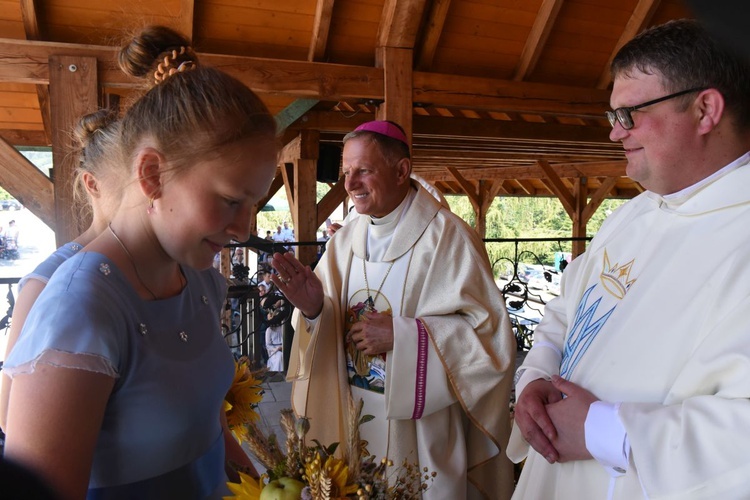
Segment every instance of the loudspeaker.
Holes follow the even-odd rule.
[[[317,165],[317,182],[334,183],[338,181],[339,177],[339,168],[341,164],[342,152],[342,147],[336,144],[324,143],[319,144],[319,155]]]

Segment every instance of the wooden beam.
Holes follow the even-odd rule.
[[[291,213],[294,223],[295,236],[298,241],[308,242],[317,240],[317,231],[316,178],[317,156],[319,148],[319,131],[302,131],[300,135],[300,157],[296,159],[293,165],[293,174],[294,183],[291,189],[293,196],[294,202],[291,206]],[[305,265],[313,263],[318,249],[314,246],[299,246],[296,252],[297,258]]]
[[[476,186],[466,179],[453,167],[446,167],[446,169],[450,174],[454,180],[458,183],[462,190],[467,196],[475,211],[478,214],[481,205],[478,191]]]
[[[320,227],[325,221],[328,218],[333,214],[334,210],[346,200],[347,194],[345,187],[345,177],[341,176],[339,179],[317,204],[317,216],[316,227]]]
[[[282,167],[285,164],[290,164],[294,162],[294,160],[301,157],[301,146],[300,131],[296,131],[296,137],[283,146],[279,154],[279,163]],[[281,172],[283,173],[283,167]]]
[[[255,91],[332,100],[357,99],[383,99],[383,69],[333,64],[198,53],[202,63],[222,70],[240,80]],[[49,84],[49,73],[46,62],[51,55],[60,54],[82,57],[95,57],[99,62],[99,72],[100,84],[107,88],[137,89],[142,88],[142,82],[127,76],[118,68],[116,60],[117,48],[91,45],[27,41],[11,39],[0,39],[0,82]]]
[[[618,179],[615,177],[609,177],[602,181],[599,187],[591,196],[591,197],[582,213],[582,219],[586,222],[588,222],[615,185]]]
[[[383,56],[385,81],[384,102],[379,107],[376,115],[379,120],[391,120],[401,125],[410,144],[412,136],[413,105],[412,98],[412,64],[413,50],[409,49],[389,47],[383,47],[378,50]]]
[[[609,109],[609,91],[529,82],[517,82],[488,78],[462,76],[446,74],[414,72],[414,102],[461,108],[481,108],[486,110],[530,112],[539,112],[600,118],[605,110]]]
[[[313,24],[312,37],[308,53],[308,61],[319,61],[324,60],[333,12],[334,0],[317,0],[315,16]]]
[[[502,185],[502,181],[479,181],[478,189],[479,195],[479,209],[477,215],[476,230],[481,238],[486,238],[486,219],[487,213],[495,198],[500,191],[504,191]]]
[[[426,71],[431,68],[437,48],[444,26],[450,6],[451,0],[433,0],[424,31],[421,44],[418,48],[418,54],[415,67],[421,71]]]
[[[319,102],[317,99],[306,99],[297,99],[275,115],[275,118],[277,126],[277,135],[282,135],[291,124],[295,122]]]
[[[29,161],[7,141],[0,139],[0,162],[3,166],[0,170],[0,185],[54,231],[56,227],[55,217],[53,184],[48,177]]]
[[[412,119],[415,146],[419,144],[420,136],[465,137],[473,140],[484,139],[525,140],[535,141],[542,140],[570,143],[594,143],[601,144],[618,151],[622,154],[622,149],[608,139],[612,127],[596,126],[566,125],[556,123],[539,123],[463,118],[450,118],[414,115]],[[291,128],[296,130],[313,129],[324,132],[347,133],[363,123],[372,119],[371,115],[358,114],[352,117],[347,117],[336,111],[311,111],[306,114],[305,123],[295,123]]]
[[[596,88],[601,89],[606,89],[611,82],[610,66],[612,61],[623,45],[624,45],[647,26],[660,4],[660,0],[639,0],[621,35],[607,61],[597,83]]]
[[[575,180],[574,192],[573,196],[575,205],[575,211],[571,218],[573,219],[573,227],[572,238],[582,238],[586,237],[586,231],[587,221],[583,216],[587,201],[587,178],[579,178]],[[572,254],[574,258],[581,254],[585,251],[586,244],[585,240],[576,240],[572,242]]]
[[[194,8],[195,10],[194,0],[180,0],[179,31],[190,41],[194,43],[193,36],[194,38]]]
[[[294,169],[294,161],[291,162],[283,163],[280,167],[288,202],[292,213],[296,212],[296,202],[294,198],[295,191],[294,188],[295,184]]]
[[[44,130],[0,130],[0,138],[13,145],[21,147],[26,146],[37,146],[48,143],[48,139],[45,134]]]
[[[488,110],[538,112],[600,118],[605,110],[609,109],[609,91],[587,88],[432,73],[414,72],[413,77],[414,89],[412,98],[414,102],[431,103],[438,106],[477,108]],[[384,99],[384,69],[323,63],[208,54],[200,53],[199,57],[204,64],[218,68],[237,78],[255,91],[328,100],[364,99]],[[55,54],[96,57],[99,63],[100,84],[107,88],[140,88],[141,83],[124,75],[116,63],[116,49],[111,47],[4,39],[0,39],[0,82],[49,84],[49,72],[46,63],[49,56]]]
[[[537,163],[544,173],[547,178],[542,180],[560,200],[564,208],[573,220],[576,211],[574,195],[566,188],[557,172],[551,167],[549,163],[544,160],[538,160]]]
[[[426,0],[385,0],[378,31],[378,47],[389,47],[413,49],[415,45],[417,35],[424,11]]]
[[[519,62],[513,77],[513,81],[520,81],[526,78],[534,69],[541,53],[551,32],[563,2],[563,0],[543,0],[534,23],[528,36]]]
[[[98,109],[97,60],[91,57],[63,56],[51,56],[49,60],[51,117],[53,134],[52,141],[54,172],[54,191],[56,230],[55,228],[56,242],[58,246],[74,239],[83,231],[90,222],[77,218],[73,209],[76,205],[73,195],[74,181],[78,158],[70,154],[75,148],[71,131],[79,118]]]
[[[625,169],[627,164],[626,160],[607,162],[573,163],[569,164],[549,165],[558,177],[572,178],[585,177],[626,177]],[[545,177],[545,173],[538,164],[533,166],[513,167],[458,169],[462,176],[468,180],[523,180],[540,179]],[[450,175],[441,171],[420,172],[421,176],[430,181],[444,181],[453,179]]]
[[[566,125],[555,123],[537,123],[521,121],[482,120],[467,118],[449,118],[414,116],[414,134],[429,136],[458,136],[476,139],[485,138],[500,138],[508,140],[520,139],[540,141],[544,140],[574,143],[584,142],[605,144],[609,147],[617,147],[609,139],[610,127],[592,127],[576,125]]]
[[[36,4],[36,0],[21,0],[21,10],[25,34],[27,40],[41,40],[43,37],[39,28]],[[36,88],[45,136],[45,144],[51,144],[51,130],[49,100],[49,91],[47,85],[36,85]]]
[[[533,195],[537,192],[530,180],[520,179],[515,179],[518,184],[524,192],[528,195]]]

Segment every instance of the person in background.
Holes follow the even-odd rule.
[[[255,474],[251,461],[227,430],[223,404],[234,375],[233,357],[220,332],[220,317],[226,294],[226,280],[211,268],[214,257],[229,242],[248,240],[253,206],[267,193],[277,165],[276,123],[261,100],[241,82],[216,69],[202,66],[186,38],[166,27],[147,27],[119,51],[120,66],[129,76],[140,77],[153,86],[135,101],[122,119],[121,160],[129,175],[124,183],[122,201],[106,231],[59,267],[29,313],[21,337],[3,368],[13,378],[7,422],[6,456],[40,475],[64,498],[204,499],[226,495],[227,465],[233,462]]]
[[[289,227],[289,223],[285,220],[283,223],[283,228],[281,231],[285,242],[294,242],[295,238],[293,229]]]
[[[364,401],[364,413],[375,417],[359,429],[371,455],[399,464],[408,461],[437,474],[422,498],[508,498],[513,487],[512,466],[503,453],[509,431],[509,401],[516,346],[501,293],[495,283],[484,247],[476,232],[448,210],[409,176],[411,169],[409,145],[403,130],[391,121],[366,122],[344,138],[343,167],[347,192],[360,215],[333,236],[314,273],[288,253],[274,255],[273,265],[279,274],[272,279],[297,310],[292,324],[296,327],[287,375],[293,381],[292,406],[297,413],[308,417],[311,427],[308,436],[323,442],[342,442],[349,433],[348,398]]]
[[[613,87],[607,116],[612,126],[610,139],[621,142],[627,158],[627,175],[648,189],[609,216],[584,253],[567,266],[561,282],[561,295],[547,305],[544,318],[534,333],[534,345],[518,372],[515,425],[508,452],[513,461],[526,459],[516,492],[516,499],[558,498],[562,499],[601,498],[628,500],[647,498],[701,499],[750,498],[750,436],[746,426],[750,419],[750,317],[747,313],[750,296],[750,262],[746,257],[750,234],[746,229],[750,205],[750,61],[721,46],[695,20],[678,20],[648,29],[623,46],[612,62]]]
[[[120,163],[114,160],[119,155],[117,151],[120,131],[117,113],[106,108],[81,117],[74,130],[74,135],[78,142],[78,152],[79,160],[76,174],[75,197],[90,208],[91,223],[87,229],[73,241],[62,246],[49,256],[29,274],[20,280],[5,352],[3,359],[7,359],[17,341],[29,311],[57,268],[105,230],[109,221],[119,202],[124,169]],[[9,394],[12,380],[3,372],[0,379],[0,428],[5,429]]]

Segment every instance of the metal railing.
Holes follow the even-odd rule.
[[[592,238],[504,238],[484,240],[497,283],[504,296],[519,351],[526,351],[532,346],[534,330],[543,317],[545,304],[558,293],[559,278],[566,262],[559,262],[555,265],[545,261],[538,250],[543,243],[564,254],[573,241],[588,240]],[[243,274],[241,267],[234,265],[225,307],[230,311],[229,318],[221,327],[228,344],[236,354],[248,356],[259,367],[263,365],[266,321],[267,312],[261,305],[261,298],[258,288],[261,272],[268,270],[263,261],[254,275],[249,276],[249,269]],[[258,251],[259,256],[292,247],[316,245],[324,248],[327,242],[296,242],[278,243],[259,239],[255,241],[229,245],[230,248],[245,247]],[[0,278],[0,287],[7,286],[6,305],[0,307],[0,312],[5,311],[4,315],[0,316],[0,334],[5,333],[10,324],[15,299],[12,288],[21,278]],[[286,359],[293,332],[290,325],[291,305],[284,314],[282,322],[285,331],[284,350]]]
[[[581,238],[518,238],[484,239],[494,274],[498,278],[498,285],[504,295],[517,345],[518,351],[527,351],[532,347],[534,331],[544,315],[544,309],[547,302],[559,294],[560,277],[570,258],[568,248],[575,241],[590,241],[591,237]],[[557,253],[566,255],[565,259],[552,263],[543,261],[538,250],[545,246],[547,251],[554,249]]]

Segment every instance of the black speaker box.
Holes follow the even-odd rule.
[[[317,165],[317,182],[334,183],[338,181],[339,177],[339,169],[341,164],[342,152],[341,146],[335,144],[321,143],[319,146],[319,155]]]

